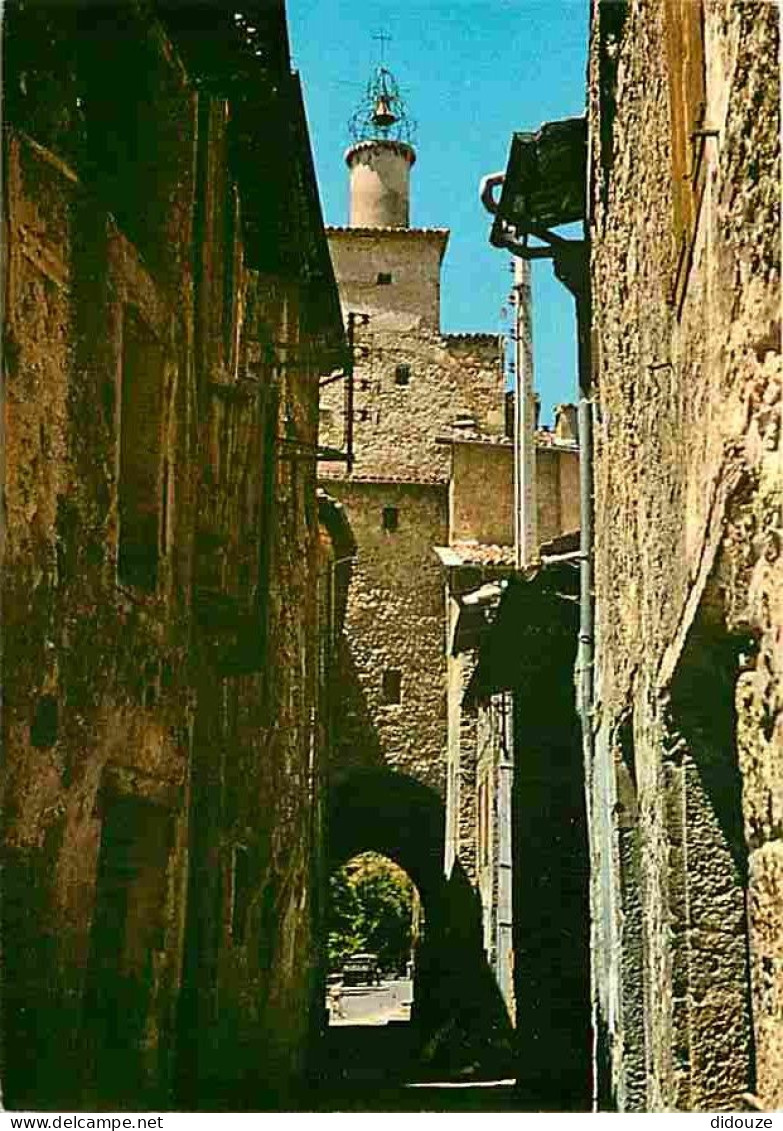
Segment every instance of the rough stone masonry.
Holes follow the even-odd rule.
[[[749,1101],[771,1110],[783,1106],[783,635],[783,485],[780,344],[778,5],[763,3],[601,3],[593,3],[589,74],[589,127],[594,157],[590,179],[595,407],[596,757],[588,781],[592,826],[595,1014],[598,1034],[599,1096],[625,1110],[727,1110]]]

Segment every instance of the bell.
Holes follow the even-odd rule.
[[[387,96],[382,93],[377,99],[372,117],[373,124],[380,128],[387,128],[391,126],[398,120],[396,115],[392,111]]]

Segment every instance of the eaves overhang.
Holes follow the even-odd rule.
[[[517,132],[513,134],[505,172],[485,178],[482,196],[485,206],[495,216],[489,240],[496,247],[507,247],[510,232],[522,240],[531,236],[546,239],[551,229],[585,219],[586,205],[587,125],[583,116],[545,123],[537,132]],[[500,185],[499,197],[493,194]]]
[[[479,648],[483,639],[491,624],[493,615],[501,599],[507,580],[496,580],[487,582],[457,597],[460,608],[453,632],[450,654],[455,657],[461,653]]]
[[[572,667],[576,650],[578,618],[578,574],[570,563],[557,562],[536,569],[526,576],[517,574],[510,578],[492,615],[491,622],[478,641],[478,661],[463,696],[465,707],[483,701],[502,690],[512,690],[563,665],[567,671]]]

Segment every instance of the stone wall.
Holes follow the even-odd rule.
[[[442,335],[439,331],[440,265],[448,233],[444,230],[329,229],[330,248],[339,285],[343,312],[368,315],[367,322],[356,319],[353,416],[354,471],[358,474],[399,477],[423,482],[448,479],[449,452],[436,442],[459,418],[470,421],[482,432],[502,437],[504,429],[504,380],[500,337],[486,334]],[[345,387],[338,381],[324,389],[321,399],[321,445],[345,447]],[[325,463],[321,472],[326,477],[343,475],[339,466]],[[390,283],[378,284],[380,274],[392,277]]]
[[[353,311],[369,314],[374,328],[380,330],[437,332],[440,327],[440,278],[441,264],[449,234],[447,229],[415,229],[357,228],[328,228],[329,245],[336,276],[340,281],[340,294],[344,316]]]
[[[404,332],[377,328],[372,318],[367,326],[357,327],[353,430],[355,472],[360,475],[382,475],[422,481],[448,480],[450,453],[437,439],[451,434],[452,426],[460,419],[474,422],[474,428],[500,438],[504,431],[504,384],[500,338],[481,334],[443,336],[423,330]],[[341,381],[326,387],[321,398],[321,444],[344,447],[344,389]],[[344,474],[337,465],[323,464],[324,478]]]
[[[769,72],[778,56],[778,9],[765,3],[735,5],[711,0],[704,4],[705,106],[696,97],[700,5],[594,5],[589,74],[589,127],[597,140],[591,206],[595,420],[595,456],[598,760],[591,784],[593,810],[595,985],[606,1100],[635,1109],[737,1107],[743,1092],[756,1092],[763,1106],[779,1107],[783,1042],[779,1006],[783,989],[781,901],[780,776],[775,768],[780,739],[781,522],[779,263],[779,103]],[[633,828],[641,865],[629,897],[640,900],[642,933],[620,920],[624,833],[609,816],[617,787],[611,762],[612,736],[629,712],[633,737],[632,769],[639,805]],[[620,963],[641,963],[643,998],[628,1014],[612,996],[628,977]],[[640,1087],[638,1053],[623,1053],[637,1038],[639,1009],[644,1010],[644,1087]],[[718,962],[709,992],[699,983],[699,968]],[[713,735],[709,714],[727,719],[722,736]],[[698,861],[707,851],[714,863],[711,876],[700,871]]]
[[[256,195],[241,170],[243,110],[195,88],[200,65],[180,36],[133,5],[99,12],[19,6],[4,21],[9,127],[6,133],[4,556],[3,741],[6,761],[3,902],[5,1098],[10,1107],[133,1110],[221,1106],[231,1110],[280,1101],[304,1067],[316,1001],[320,758],[324,757],[318,593],[330,568],[319,552],[313,451],[317,436],[317,378],[342,331],[317,201],[298,85],[289,73],[284,22],[262,21],[269,58],[281,57],[274,102],[264,84],[243,89],[256,137],[278,153],[289,181]],[[287,242],[255,241],[253,221],[262,205],[286,220]],[[214,31],[231,51],[245,51],[232,16],[213,9]],[[293,364],[278,344],[300,345],[311,364]],[[145,192],[129,192],[140,169]]]
[[[445,485],[347,481],[330,481],[329,492],[345,506],[358,547],[348,600],[343,661],[343,690],[347,711],[341,725],[334,766],[385,764],[410,775],[445,795],[446,685],[444,598],[439,564],[431,548],[447,538],[447,502]],[[384,508],[397,508],[397,530],[384,530]],[[399,673],[398,691],[383,679],[389,673]]]
[[[513,510],[514,504],[514,454],[511,442],[497,437],[490,441],[453,439],[450,489],[451,537],[453,542],[472,541],[492,545],[512,545],[514,540]],[[550,433],[539,431],[536,444],[536,494],[537,528],[540,543],[548,542],[566,533],[577,531],[580,525],[579,452],[575,444],[555,442]]]
[[[512,545],[514,540],[514,490],[513,449],[510,443],[461,442],[457,440],[453,445],[450,491],[450,529],[452,541],[476,541],[487,544]]]
[[[578,530],[580,525],[579,452],[577,446],[550,442],[549,434],[544,434],[547,440],[539,439],[536,452],[538,535],[540,543],[547,542],[563,534]]]
[[[184,533],[193,517],[189,480],[192,440],[187,423],[195,401],[182,349],[192,331],[192,278],[184,267],[177,279],[179,299],[148,271],[136,249],[92,198],[75,170],[50,149],[14,130],[7,135],[5,387],[4,744],[6,762],[4,904],[6,1099],[11,1106],[60,1107],[108,1096],[122,1104],[132,1090],[138,1104],[167,1102],[183,941],[183,889],[187,861],[189,768],[194,700],[188,678],[189,611],[187,594],[190,548]],[[150,329],[158,393],[150,408],[157,416],[157,457],[169,473],[156,484],[150,553],[156,577],[117,573],[122,537],[118,479],[123,447],[119,433],[128,324],[133,313]],[[186,89],[175,82],[172,98],[160,100],[182,125],[182,143],[176,154],[182,195],[194,191],[189,175],[195,121]],[[138,912],[126,920],[123,938],[114,938],[104,921],[120,899],[122,857],[138,876],[156,874],[152,889],[138,888]],[[106,1033],[106,995],[114,992],[126,1001],[127,1023],[123,1034]],[[174,260],[192,233],[183,223],[171,253]]]
[[[338,464],[321,463],[321,473],[330,493],[343,502],[358,543],[358,558],[350,589],[343,667],[345,693],[351,705],[345,721],[338,762],[343,766],[371,758],[408,772],[444,795],[447,734],[446,611],[442,575],[432,547],[447,545],[451,537],[448,504],[451,451],[447,442],[457,421],[501,439],[504,427],[504,379],[500,338],[493,335],[443,335],[439,333],[440,263],[448,233],[440,230],[329,229],[329,238],[344,312],[368,313],[369,322],[356,324],[353,418],[354,463],[349,477]],[[322,391],[319,443],[331,446],[344,445],[345,388],[338,380]],[[401,704],[383,704],[382,672],[401,672]],[[396,529],[384,530],[384,508],[397,508]],[[390,283],[377,284],[379,271],[392,275]]]

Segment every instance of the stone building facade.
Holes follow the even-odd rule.
[[[224,5],[16,5],[4,11],[4,163],[3,610],[4,632],[3,1024],[5,1103],[12,1108],[229,1109],[281,1103],[303,1067],[317,1017],[321,766],[326,757],[329,638],[339,631],[324,595],[334,574],[333,534],[315,499],[318,381],[343,348],[342,323],[321,218],[298,81],[290,69],[283,4],[248,4],[241,18]],[[257,163],[272,152],[275,165],[260,183]]]
[[[448,440],[452,455],[449,488],[450,510],[450,541],[435,550],[442,565],[446,589],[448,659],[447,664],[448,740],[447,768],[448,790],[446,850],[447,872],[458,857],[470,878],[477,878],[476,863],[479,829],[489,827],[479,812],[479,778],[489,773],[488,796],[496,794],[499,748],[494,742],[495,758],[491,774],[488,763],[479,774],[476,761],[478,748],[489,749],[476,733],[476,711],[462,711],[462,699],[475,665],[475,653],[484,619],[482,608],[492,609],[498,594],[491,589],[517,571],[514,512],[514,464],[518,457],[512,438],[490,441],[464,436]],[[533,437],[536,490],[536,529],[543,545],[579,528],[578,447],[566,424],[570,406],[558,406],[555,430],[539,429]],[[482,720],[486,733],[498,736],[504,728],[498,721]],[[495,866],[481,888],[497,882]],[[481,897],[485,915],[493,902]],[[490,587],[484,596],[480,588],[485,585]],[[459,621],[465,608],[469,615]]]
[[[344,315],[355,314],[352,414],[352,461],[349,471],[329,462],[322,463],[322,480],[329,492],[344,505],[359,546],[348,601],[343,662],[348,705],[335,766],[385,765],[423,782],[444,798],[446,787],[446,669],[442,575],[433,548],[450,542],[450,451],[439,440],[462,420],[501,440],[504,430],[504,377],[500,338],[490,334],[447,335],[440,331],[440,272],[448,230],[408,228],[407,174],[416,155],[409,145],[382,139],[353,147],[346,156],[351,172],[351,226],[327,229]],[[338,449],[346,442],[346,396],[341,382],[334,382],[322,392],[320,443]]]
[[[455,639],[459,648],[473,647],[474,661],[462,702],[477,717],[477,874],[483,902],[486,945],[494,949],[493,964],[499,984],[516,1013],[515,1074],[524,1103],[534,1110],[586,1111],[591,1101],[591,1058],[588,901],[589,863],[579,720],[573,695],[573,670],[577,647],[578,575],[573,550],[577,532],[541,547],[541,561],[523,573],[515,571],[502,586],[487,584],[465,599]]]
[[[773,76],[779,53],[779,6],[762,3],[734,5],[712,0],[614,3],[592,0],[587,118],[548,123],[537,134],[514,134],[507,171],[484,179],[481,198],[494,215],[491,241],[523,257],[547,255],[576,300],[579,348],[580,436],[586,471],[582,502],[580,654],[577,663],[591,860],[591,948],[596,1107],[626,1110],[734,1110],[746,1106],[774,1109],[781,1104],[780,704],[781,574],[779,95]],[[562,239],[553,228],[584,218],[585,240]]]
[[[572,689],[571,663],[555,647],[563,618],[556,602],[540,599],[541,608],[518,610],[508,588],[554,553],[573,553],[579,534],[579,451],[568,423],[572,406],[558,406],[555,431],[541,430],[533,435],[536,523],[514,523],[514,464],[522,458],[515,444],[493,445],[488,459],[474,440],[453,442],[452,509],[460,539],[436,550],[444,568],[448,622],[448,712],[446,869],[458,862],[475,884],[481,905],[484,948],[511,1016],[517,1016],[519,1063],[525,1067],[526,1087],[545,1091],[537,1072],[553,1055],[538,1028],[541,1004],[552,991],[550,958],[567,934],[559,916],[576,889],[559,884],[564,854],[569,872],[574,871],[573,844],[558,835],[548,790],[561,790],[561,819],[567,822],[560,777],[573,767],[573,755],[556,757],[554,751],[572,751],[574,709],[563,710]],[[518,568],[515,530],[524,526],[548,537],[535,548],[535,559],[525,571]],[[482,657],[499,632],[506,670],[481,677]],[[542,674],[531,693],[530,679],[518,676],[516,654],[526,642],[530,633],[528,665],[542,665]],[[553,622],[543,638],[527,621],[544,616]],[[536,953],[548,953],[546,977],[534,960],[522,962]],[[532,944],[555,925],[553,939],[548,946]],[[566,946],[560,958],[566,963],[580,954],[578,938],[574,953]],[[537,649],[557,654],[561,664],[545,663]],[[533,875],[547,875],[546,890],[537,890]],[[581,1058],[577,1052],[570,1062],[575,1077],[579,1077]],[[584,1097],[584,1070],[574,1090]],[[557,718],[566,736],[555,737]],[[577,799],[581,798],[581,777],[576,776]],[[541,764],[549,762],[549,773],[542,778]],[[584,834],[584,820],[576,828]]]
[[[340,669],[345,706],[331,770],[337,782],[363,768],[384,766],[425,785],[445,802],[444,873],[462,924],[426,943],[418,964],[427,1000],[455,995],[446,1010],[452,1024],[474,994],[488,1017],[492,1009],[513,1020],[515,1003],[512,921],[512,834],[513,742],[502,746],[494,708],[463,707],[463,698],[475,665],[477,640],[459,627],[476,588],[513,576],[517,562],[513,401],[506,389],[504,345],[496,336],[440,332],[440,268],[448,237],[446,229],[409,229],[408,182],[415,154],[409,145],[378,139],[354,145],[345,158],[351,171],[351,226],[328,229],[329,243],[354,353],[352,390],[335,381],[325,386],[321,399],[321,444],[326,448],[350,448],[348,471],[325,462],[321,480],[346,509],[358,546],[349,595]],[[540,429],[529,437],[537,488],[537,529],[543,542],[579,526],[578,451],[570,408],[562,407],[554,430]],[[457,956],[456,937],[474,932],[476,950]],[[454,956],[437,951],[444,944],[456,949]],[[434,1028],[447,1021],[441,1009]]]
[[[779,92],[774,77],[779,51],[779,8],[771,4],[672,3],[593,4],[589,71],[589,132],[595,140],[590,178],[595,409],[596,749],[587,787],[593,816],[594,992],[599,1044],[599,1088],[604,1102],[626,1109],[737,1109],[746,1093],[771,1110],[783,1104],[783,910],[781,640],[783,618],[780,339]]]

